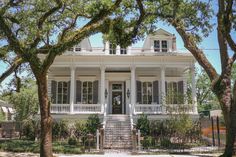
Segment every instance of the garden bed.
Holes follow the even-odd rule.
[[[2,151],[19,152],[26,152],[39,153],[39,149],[40,147],[39,142],[32,141],[28,140],[2,140],[0,143],[0,150]],[[74,146],[72,145],[68,145],[67,142],[53,142],[53,152],[55,153],[72,154],[79,154],[84,153],[84,150],[82,146],[77,146],[79,145]]]

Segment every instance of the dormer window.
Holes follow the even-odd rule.
[[[127,49],[125,48],[120,48],[120,54],[127,54]]]
[[[167,40],[154,40],[154,51],[157,52],[167,52],[168,49]]]
[[[81,45],[77,45],[75,48],[75,50],[76,52],[81,51]]]
[[[162,40],[162,52],[167,52],[167,41],[166,40]]]
[[[154,51],[156,52],[160,52],[160,41],[158,40],[154,40]]]
[[[116,54],[116,45],[111,43],[109,45],[109,53],[112,54]]]
[[[68,51],[74,51],[74,50],[73,46],[72,48],[69,48]]]

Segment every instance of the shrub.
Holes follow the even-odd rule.
[[[76,121],[74,125],[75,129],[75,136],[78,138],[86,135],[87,134],[86,121],[79,120],[77,121]]]
[[[160,146],[165,148],[169,148],[171,146],[171,142],[170,139],[166,138],[162,138],[160,142]]]
[[[94,135],[96,134],[96,130],[100,127],[101,123],[99,118],[97,114],[95,115],[90,115],[88,118],[87,123],[86,121],[86,126],[88,133],[90,133]]]
[[[153,142],[153,138],[151,136],[148,136],[144,137],[144,139],[145,140],[141,141],[142,146],[145,148],[150,148],[151,147]]]
[[[77,139],[74,137],[70,137],[68,140],[68,145],[75,145],[73,146],[77,145]]]
[[[59,139],[64,138],[64,139],[68,137],[69,136],[69,132],[68,121],[66,120],[61,120],[59,121],[54,121],[52,127],[52,131],[53,139]]]
[[[22,124],[22,128],[21,126],[23,134],[24,135],[26,139],[31,140],[35,140],[35,138],[36,138],[39,131],[39,122],[38,120],[34,120],[30,119],[28,120],[24,120]]]
[[[149,125],[150,123],[147,117],[148,116],[143,114],[138,118],[137,122],[137,126],[136,124],[137,128],[138,129],[139,129],[143,137],[144,136],[150,135],[150,130]]]

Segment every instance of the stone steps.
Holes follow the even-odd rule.
[[[108,115],[107,118],[105,129],[104,148],[107,149],[130,149],[132,148],[131,131],[130,120],[128,115]]]

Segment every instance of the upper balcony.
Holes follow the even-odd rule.
[[[81,43],[69,49],[68,50],[65,54],[66,55],[124,55],[122,56],[129,55],[180,55],[184,55],[188,53],[184,53],[177,51],[176,44],[176,39],[175,35],[168,32],[162,29],[158,29],[157,31],[152,34],[149,34],[146,38],[142,47],[135,47],[129,46],[124,48],[119,45],[111,43],[108,41],[105,42],[103,47],[92,47],[88,38],[84,39]]]

